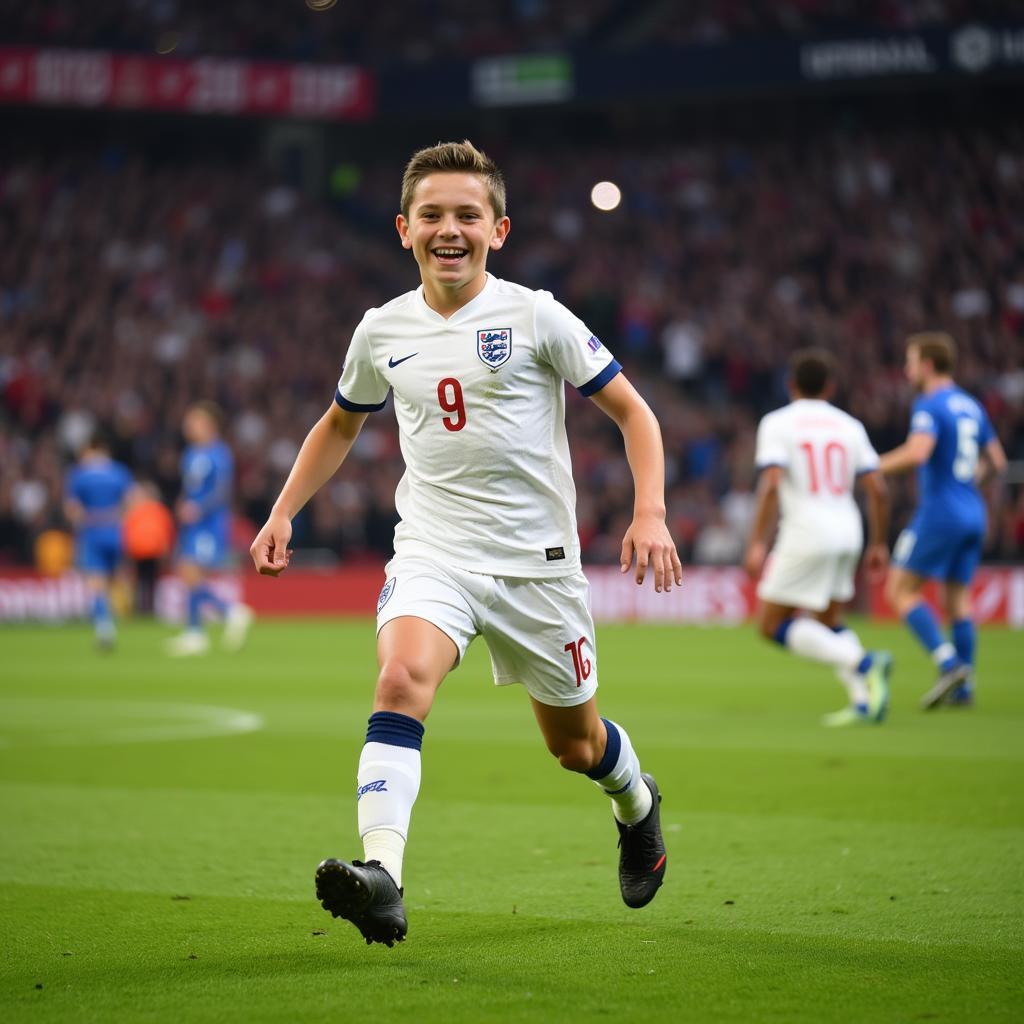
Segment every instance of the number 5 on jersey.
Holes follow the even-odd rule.
[[[957,451],[952,467],[952,473],[957,480],[963,482],[969,482],[974,480],[979,459],[979,444],[978,439],[980,427],[979,423],[971,418],[961,417],[956,420],[957,434]]]

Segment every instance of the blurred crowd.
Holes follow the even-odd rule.
[[[619,359],[659,416],[667,445],[669,522],[689,561],[732,564],[740,557],[752,510],[754,432],[760,415],[784,402],[784,364],[792,350],[815,343],[833,350],[843,368],[839,403],[864,420],[879,451],[902,441],[912,397],[901,374],[904,336],[925,327],[950,330],[963,349],[958,379],[984,401],[1011,459],[1024,458],[1024,135],[1020,123],[942,130],[817,131],[799,139],[571,149],[490,148],[508,177],[512,236],[490,266],[494,274],[548,290],[581,316]],[[0,161],[0,561],[30,562],[35,537],[61,521],[61,476],[78,448],[97,425],[113,434],[115,455],[171,502],[178,493],[181,413],[197,397],[221,404],[238,467],[239,548],[243,551],[279,489],[306,432],[331,401],[350,333],[365,310],[419,284],[415,264],[393,232],[401,163],[367,164],[345,198],[313,199],[263,174],[242,159],[151,161],[139,152],[109,148],[54,159],[30,156]],[[296,520],[296,545],[352,560],[388,554],[395,520],[393,495],[402,467],[390,406],[369,418],[348,464]],[[570,388],[568,417],[585,559],[614,562],[632,508],[631,480],[616,427]],[[1024,558],[1024,488],[1006,485],[994,492],[988,558]],[[625,200],[617,210],[601,213],[588,202],[591,184],[607,177],[619,183]],[[914,493],[911,483],[896,485],[894,531],[905,521]]]
[[[87,5],[68,0],[0,1],[4,43],[198,55],[203,54],[314,61],[351,61],[381,65],[497,54],[571,49],[579,46],[620,48],[654,44],[714,43],[737,38],[819,35],[926,28],[979,20],[1019,22],[1021,15],[1019,0],[701,0],[689,3],[618,0],[508,0],[483,4],[469,0],[416,0],[370,6],[327,0],[282,0],[257,5],[236,0],[93,0]]]

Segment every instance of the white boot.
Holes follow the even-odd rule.
[[[168,655],[174,657],[183,657],[200,655],[204,654],[209,650],[210,642],[206,633],[198,629],[188,629],[180,634],[168,640],[165,645],[165,650]]]
[[[226,617],[222,643],[225,649],[231,651],[239,651],[244,645],[250,628],[254,618],[254,613],[252,608],[244,604],[237,604],[231,607]]]

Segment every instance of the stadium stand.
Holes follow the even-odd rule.
[[[0,17],[6,43],[190,55],[240,56],[303,61],[355,61],[380,65],[588,47],[624,49],[655,42],[661,45],[712,44],[733,39],[824,36],[865,31],[919,30],[980,20],[1017,21],[1021,6],[1013,0],[875,0],[792,0],[788,2],[703,0],[690,4],[613,0],[512,0],[487,5],[464,0],[437,0],[369,7],[326,0],[256,5],[233,0],[212,5],[198,0],[97,0],[87,6],[56,0],[27,4],[0,0]]]
[[[670,518],[687,559],[734,562],[751,507],[753,429],[759,415],[783,401],[781,368],[789,351],[814,342],[836,351],[847,375],[842,401],[867,424],[880,450],[904,436],[909,396],[900,371],[904,335],[933,324],[953,330],[966,353],[957,377],[984,401],[1012,460],[1024,458],[1024,251],[1024,132],[1011,118],[983,124],[964,118],[944,126],[819,127],[780,137],[755,133],[639,145],[575,144],[522,150],[509,141],[495,151],[509,178],[513,239],[491,268],[500,276],[556,292],[607,343],[657,410],[667,437]],[[60,474],[79,442],[97,422],[114,431],[118,456],[171,500],[176,495],[180,412],[196,394],[214,397],[227,409],[239,470],[240,513],[260,523],[309,425],[330,399],[350,332],[365,309],[417,284],[415,266],[391,235],[401,161],[364,160],[357,189],[341,201],[313,198],[256,168],[246,155],[218,158],[79,143],[54,158],[25,145],[2,156],[0,168],[0,561],[28,563],[36,535],[60,522]],[[390,411],[370,420],[349,465],[296,522],[296,546],[326,548],[351,561],[388,552],[395,515],[392,498],[401,465]],[[572,395],[569,423],[578,483],[581,538],[588,561],[614,561],[631,501],[629,475],[613,430],[589,403]],[[996,504],[987,557],[1024,557],[1024,490],[1018,487]],[[589,186],[607,176],[623,186],[625,205],[611,216],[590,207]],[[895,531],[911,498],[899,488]]]

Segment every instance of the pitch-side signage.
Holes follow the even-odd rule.
[[[738,567],[684,567],[684,585],[667,594],[656,594],[649,582],[640,588],[614,566],[590,566],[585,569],[591,586],[592,609],[595,619],[605,622],[663,622],[716,624],[733,624],[748,620],[756,608],[754,585]],[[277,580],[258,576],[250,569],[214,580],[213,586],[225,600],[243,600],[264,616],[328,615],[373,616],[384,577],[381,567],[356,566],[332,571],[292,569]],[[33,621],[58,622],[87,618],[90,598],[85,579],[74,572],[59,578],[42,577],[29,571],[0,571],[0,630],[4,623]],[[978,622],[1024,629],[1024,567],[982,566],[971,589],[974,608]],[[183,583],[169,575],[159,581],[156,596],[156,616],[175,623],[183,620],[187,600]],[[895,619],[880,585],[861,587],[857,608],[876,619]],[[925,594],[930,600],[936,596],[930,589]]]
[[[973,74],[1003,70],[1019,70],[1024,67],[1024,27],[996,27],[973,22],[946,33],[928,32],[814,41],[803,44],[800,50],[800,63],[803,76],[814,81],[926,76],[946,71]]]
[[[0,103],[9,104],[159,111],[198,114],[237,115],[267,115],[324,120],[366,119],[374,112],[373,78],[359,67],[210,58],[186,58],[120,55],[102,51],[0,47]]]

